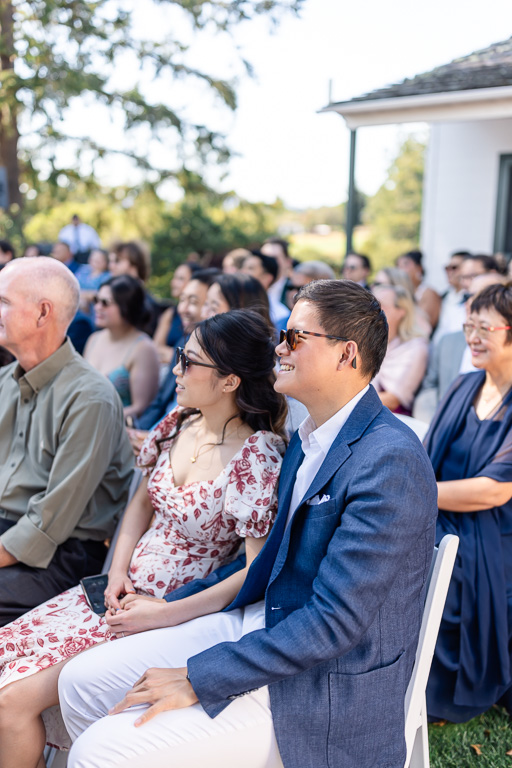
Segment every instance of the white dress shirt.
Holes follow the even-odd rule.
[[[335,439],[356,406],[369,389],[369,385],[367,385],[327,421],[317,428],[310,414],[298,428],[304,454],[304,459],[297,472],[289,509],[287,523],[288,525],[301,501],[319,470]]]

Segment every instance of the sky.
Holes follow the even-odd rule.
[[[347,195],[349,148],[349,132],[339,114],[317,114],[328,102],[330,80],[333,101],[341,101],[423,72],[512,36],[512,2],[508,0],[421,0],[305,0],[300,16],[286,15],[273,33],[263,17],[238,26],[232,40],[254,67],[254,79],[242,75],[224,36],[193,36],[187,30],[175,8],[165,9],[162,4],[154,6],[151,0],[135,0],[136,26],[141,36],[167,30],[190,43],[195,64],[220,77],[238,76],[238,109],[234,114],[224,109],[200,89],[189,91],[178,83],[169,84],[169,93],[187,109],[191,117],[207,122],[226,134],[229,146],[235,153],[224,179],[211,168],[211,178],[219,186],[249,200],[272,202],[279,196],[289,207],[300,208],[339,204]],[[386,170],[408,133],[428,138],[427,125],[417,125],[371,127],[358,130],[356,170],[356,184],[364,193],[372,195],[385,180]],[[105,166],[103,180],[110,184],[124,183],[130,177],[120,159]],[[119,142],[119,127],[111,120],[109,130],[113,143]],[[127,65],[122,74],[125,81],[139,75]],[[76,109],[74,120],[78,129],[85,115]],[[168,189],[170,199],[177,191]]]

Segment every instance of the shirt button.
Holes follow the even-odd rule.
[[[23,437],[23,432],[20,432],[19,435],[20,438]]]
[[[12,462],[11,464],[11,468],[14,468],[15,466],[15,462]]]
[[[24,398],[24,403],[28,403],[29,401],[29,399],[28,398]]]

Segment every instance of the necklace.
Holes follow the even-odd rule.
[[[479,414],[479,420],[485,420],[502,405],[512,388],[512,386],[507,388],[505,392],[502,394],[498,391],[490,397],[482,392],[480,396],[483,405],[487,407],[483,415]]]
[[[199,432],[196,438],[194,448],[194,453],[190,458],[190,462],[195,464],[200,455],[203,455],[210,450],[222,444],[225,439],[238,430],[238,426],[237,426],[226,434],[224,436],[223,440],[216,443],[208,443],[204,444],[197,449],[197,444],[199,436]]]

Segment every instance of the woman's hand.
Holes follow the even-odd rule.
[[[109,578],[107,586],[104,593],[105,599],[105,605],[107,609],[112,609],[117,610],[122,607],[118,597],[130,594],[135,595],[135,589],[127,574],[111,572],[109,574]]]
[[[112,632],[118,637],[158,628],[172,626],[169,616],[168,603],[163,599],[131,594],[122,599],[119,610],[112,610],[105,615],[105,619]]]

